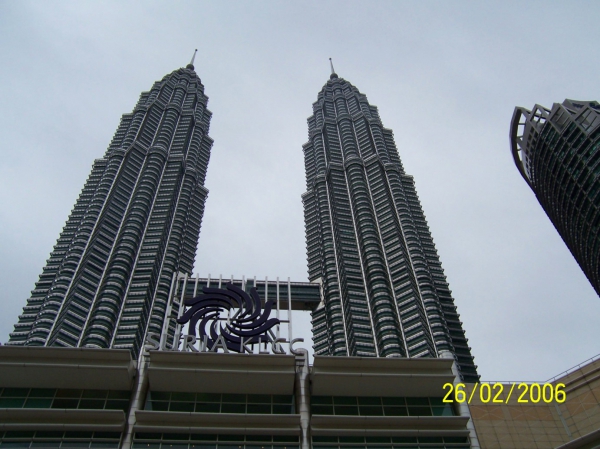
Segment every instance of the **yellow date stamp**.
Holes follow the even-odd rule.
[[[466,385],[462,383],[455,384],[447,383],[443,385],[443,390],[448,390],[443,399],[443,403],[462,403],[466,402],[470,404],[474,397],[482,403],[503,404],[508,404],[516,387],[515,396],[517,403],[549,403],[554,402],[563,404],[566,400],[565,384],[561,383],[554,384],[546,383],[515,383],[505,384],[498,382],[495,383],[477,382],[469,393],[466,389]],[[508,390],[508,395],[503,393]],[[474,395],[478,392],[478,396]]]

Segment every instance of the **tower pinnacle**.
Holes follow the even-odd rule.
[[[330,79],[338,78],[338,76],[335,72],[332,61],[332,58],[329,58],[331,68],[331,72]]]
[[[186,66],[186,68],[193,70],[195,69],[193,64],[194,64],[195,57],[197,52],[197,50],[196,48],[190,63]]]

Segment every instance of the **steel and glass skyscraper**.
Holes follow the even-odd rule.
[[[170,288],[177,272],[191,273],[207,194],[204,183],[212,142],[208,134],[211,115],[202,83],[195,71],[193,61],[185,67],[174,71],[155,83],[149,92],[143,92],[132,113],[123,115],[119,126],[104,156],[94,161],[91,173],[77,201],[9,340],[8,345],[57,346],[103,348],[126,348],[138,354],[147,331],[161,333]]]
[[[313,314],[313,334],[315,355],[402,357],[437,357],[444,350],[454,353],[463,379],[475,381],[478,377],[463,329],[417,195],[412,177],[405,173],[394,142],[392,131],[383,127],[377,110],[357,88],[334,73],[332,68],[332,74],[313,105],[313,115],[308,118],[309,140],[304,146],[307,192],[302,196],[305,215],[309,280],[323,283],[323,302]]]
[[[595,101],[576,101],[567,99],[561,104],[555,103],[551,110],[537,104],[531,111],[521,107],[515,108],[510,129],[511,149],[516,165],[524,179],[534,192],[538,200],[597,293],[600,294],[600,104]]]

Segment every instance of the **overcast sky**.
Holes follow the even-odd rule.
[[[202,274],[307,280],[301,195],[305,190],[302,146],[307,140],[307,118],[329,73],[328,57],[332,57],[338,74],[356,86],[379,110],[384,126],[392,129],[406,172],[412,174],[482,380],[546,380],[600,352],[600,301],[514,165],[507,140],[514,106],[552,105],[565,99],[598,100],[600,61],[598,57],[600,2],[337,1],[273,2],[213,1],[76,2],[0,0],[0,341],[5,342],[91,169],[92,160],[103,155],[122,115],[131,111],[141,93],[169,72],[186,65],[197,47],[196,69],[203,82],[213,116],[210,132],[214,142],[206,183],[209,192],[194,271]]]

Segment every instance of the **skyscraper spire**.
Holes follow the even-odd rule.
[[[197,53],[197,49],[196,48],[190,63],[187,66],[188,70],[189,69],[195,70],[193,69],[195,68],[193,64],[194,64],[195,57]]]
[[[333,79],[338,77],[338,76],[335,72],[332,61],[332,58],[329,58],[331,68],[331,72],[330,79]]]

